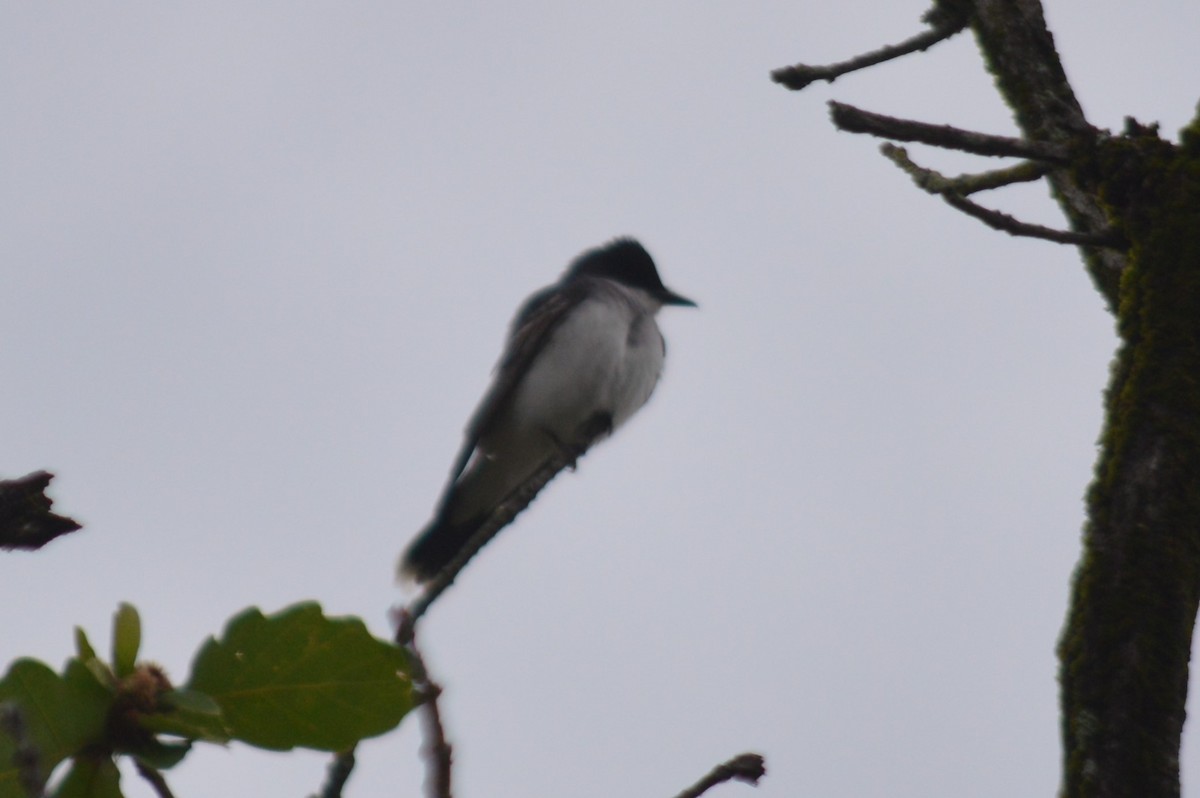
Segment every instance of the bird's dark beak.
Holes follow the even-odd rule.
[[[664,287],[657,297],[664,305],[672,305],[690,307],[697,307],[697,303]]]

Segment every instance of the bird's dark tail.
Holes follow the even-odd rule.
[[[571,446],[564,446],[537,467],[487,511],[466,520],[452,523],[447,519],[457,502],[460,483],[455,483],[441,503],[438,513],[405,551],[400,562],[400,576],[421,583],[428,582],[452,562],[462,549],[472,542],[472,538],[496,516],[501,515],[487,539],[477,545],[482,546],[527,507],[546,484],[565,468],[573,468],[576,461],[596,439],[612,431],[612,415],[599,412],[583,429],[586,433],[585,442]]]
[[[422,583],[429,581],[451,562],[479,528],[484,518],[457,524],[451,524],[437,517],[418,536],[405,551],[401,559],[400,568],[401,575]]]

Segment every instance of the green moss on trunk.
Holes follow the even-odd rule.
[[[1065,752],[1065,796],[1179,796],[1178,756],[1188,681],[1188,659],[1200,592],[1200,159],[1191,148],[1176,148],[1142,128],[1129,136],[1105,142],[1081,171],[1081,182],[1093,183],[1131,242],[1130,260],[1120,286],[1118,329],[1122,340],[1107,396],[1107,420],[1096,476],[1088,495],[1089,518],[1068,621],[1060,646]]]

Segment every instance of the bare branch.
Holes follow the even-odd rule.
[[[61,535],[78,530],[82,527],[72,519],[50,512],[53,502],[44,492],[53,477],[49,472],[37,471],[18,479],[0,481],[0,548],[35,550]]]
[[[938,194],[948,191],[964,196],[1022,182],[1033,182],[1045,176],[1052,168],[1047,164],[1025,161],[1010,167],[979,173],[970,173],[951,178],[946,177],[934,170],[919,166],[910,160],[905,149],[885,142],[880,150],[911,176],[917,185],[928,192]]]
[[[1097,132],[1088,122],[1065,74],[1039,0],[974,0],[971,24],[988,68],[1001,94],[1012,109],[1025,138],[1045,142],[1064,143],[1074,138],[1095,140]],[[1070,170],[1057,170],[1048,176],[1053,195],[1065,212],[1071,228],[1078,230],[1100,230],[1109,224],[1108,209],[1091,188],[1082,184],[1078,175]],[[1112,311],[1117,309],[1120,277],[1128,261],[1126,252],[1107,248],[1083,250],[1088,270]]]
[[[730,780],[743,781],[755,786],[766,773],[764,757],[755,753],[744,753],[716,767],[697,783],[680,793],[676,798],[697,798],[712,787]]]
[[[1057,163],[1066,162],[1069,156],[1067,146],[969,131],[947,125],[937,125],[892,117],[867,111],[842,103],[830,100],[831,117],[836,127],[848,132],[869,134],[877,137],[903,141],[910,141],[987,156],[1014,157]]]
[[[174,798],[173,794],[169,788],[161,772],[156,769],[146,765],[135,757],[134,760],[137,771],[146,781],[150,783],[159,798]]]
[[[817,80],[832,82],[842,75],[917,52],[926,50],[938,43],[962,31],[969,21],[965,15],[942,13],[936,6],[925,18],[930,25],[929,29],[898,44],[885,46],[877,50],[863,54],[846,61],[830,65],[820,66],[798,64],[773,70],[771,74],[772,80],[791,90],[801,90]]]
[[[352,772],[356,762],[354,747],[346,751],[336,754],[329,765],[325,782],[320,793],[311,798],[342,798],[344,788]]]
[[[396,643],[404,649],[408,656],[412,685],[422,700],[421,707],[424,720],[426,759],[428,763],[427,790],[431,798],[452,798],[452,748],[447,739],[438,702],[443,689],[430,677],[422,655],[415,641],[415,620],[403,616],[398,626]]]
[[[1094,234],[1055,229],[1021,221],[1005,213],[982,206],[966,198],[966,194],[1023,181],[1036,179],[1042,175],[1033,176],[1035,171],[1044,167],[1031,164],[1029,168],[1021,169],[1023,164],[1009,169],[975,175],[963,175],[956,178],[948,178],[933,170],[918,166],[909,158],[905,149],[885,142],[881,147],[882,153],[912,177],[916,184],[929,193],[942,197],[946,203],[995,229],[1017,236],[1032,237],[1063,244],[1105,247],[1121,249],[1127,245],[1120,235],[1112,230]]]
[[[1069,245],[1104,247],[1121,250],[1125,248],[1122,238],[1113,232],[1096,235],[1056,229],[1021,221],[1005,213],[984,207],[953,192],[947,192],[940,195],[949,205],[983,222],[994,229],[1016,236],[1031,237]]]

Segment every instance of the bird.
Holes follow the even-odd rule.
[[[573,468],[577,456],[621,427],[651,397],[662,372],[666,346],[654,316],[665,305],[696,307],[696,303],[664,286],[650,253],[633,237],[620,237],[576,256],[557,282],[534,293],[519,307],[490,385],[466,427],[464,441],[432,518],[404,551],[399,568],[402,577],[422,584],[434,578],[455,558],[498,507],[519,494],[526,505],[541,486],[526,497],[523,492],[552,461]]]

